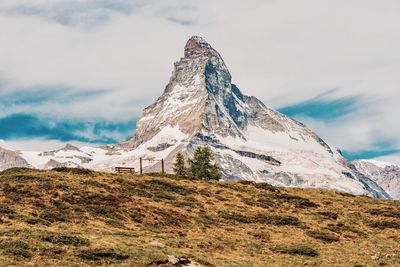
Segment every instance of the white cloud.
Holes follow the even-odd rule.
[[[22,150],[27,151],[25,150],[38,151],[47,151],[59,149],[65,146],[65,143],[55,140],[32,139],[28,139],[30,140],[26,140],[8,141],[0,140],[0,147],[7,149],[16,151],[17,150]],[[88,144],[80,142],[74,142],[76,141],[72,142],[68,142],[71,144],[75,146],[80,147],[87,145],[93,146],[96,144]]]
[[[66,105],[44,105],[28,108],[38,112],[51,112],[60,116],[70,116],[115,118],[123,116],[138,116],[142,108],[162,93],[172,70],[172,63],[182,57],[185,41],[193,34],[204,36],[221,53],[232,73],[234,82],[247,94],[254,95],[276,108],[309,99],[329,89],[338,88],[338,96],[361,95],[376,101],[370,106],[364,105],[362,110],[334,123],[307,121],[330,142],[344,149],[358,149],[371,147],[377,138],[395,139],[399,144],[400,126],[393,117],[400,112],[398,106],[400,79],[398,72],[400,65],[400,3],[396,0],[330,0],[236,1],[232,0],[220,1],[205,0],[201,1],[94,1],[60,0],[52,1],[4,0],[0,5],[0,77],[18,87],[54,84],[68,85],[74,88],[111,90],[109,95]]]

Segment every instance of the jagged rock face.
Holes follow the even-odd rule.
[[[14,167],[29,167],[29,165],[27,161],[23,158],[16,152],[12,151],[2,148],[0,148],[0,171],[3,170]]]
[[[369,177],[382,187],[385,191],[389,193],[392,198],[396,199],[400,199],[400,166],[395,164],[387,163],[378,161],[370,160],[361,160],[353,162],[354,166],[356,167],[358,171]]]

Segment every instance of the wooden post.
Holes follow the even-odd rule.
[[[162,173],[163,175],[165,173],[164,166],[164,159],[161,159],[161,163]]]
[[[140,158],[140,175],[143,175],[143,171],[142,162],[142,158]]]

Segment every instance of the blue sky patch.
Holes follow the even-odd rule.
[[[325,121],[329,121],[334,120],[341,117],[353,112],[357,110],[360,99],[360,97],[356,96],[345,97],[334,99],[326,99],[322,96],[318,96],[318,97],[278,109],[278,111],[290,117],[298,118],[302,118],[307,117],[316,120]]]
[[[76,141],[88,143],[109,144],[123,141],[133,134],[136,123],[136,119],[125,121],[101,121],[97,120],[89,121],[66,119],[66,120],[50,118],[27,114],[19,113],[0,118],[0,139],[11,140],[38,138],[50,140],[58,140],[62,142]]]
[[[374,150],[354,151],[342,151],[343,156],[349,160],[366,159],[370,159],[385,156],[387,156],[400,153],[400,149],[390,149],[386,150]]]

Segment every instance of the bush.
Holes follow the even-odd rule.
[[[271,251],[284,254],[295,255],[301,255],[306,256],[315,257],[319,255],[317,251],[311,247],[304,245],[302,245],[298,244],[300,245],[282,246],[278,246],[270,248]]]
[[[0,243],[0,249],[1,249],[7,254],[8,254],[19,257],[27,258],[31,258],[32,256],[30,249],[29,244],[19,240],[1,240]]]
[[[227,220],[234,221],[245,224],[256,223],[272,225],[281,226],[299,226],[303,223],[297,218],[292,216],[282,215],[267,214],[249,215],[245,215],[237,213],[228,213],[222,212],[221,217]]]
[[[57,172],[61,172],[70,173],[78,175],[89,175],[93,174],[93,171],[88,169],[80,168],[75,168],[61,167],[57,167],[52,169],[53,170]]]
[[[248,232],[248,234],[252,236],[258,240],[263,241],[261,242],[266,242],[270,241],[270,234],[268,232],[260,230],[255,230],[257,231]]]
[[[279,194],[275,197],[280,201],[282,201],[288,203],[293,204],[297,207],[301,208],[310,207],[314,208],[319,207],[319,205],[315,203],[310,201],[309,199],[294,195],[284,194]]]
[[[387,221],[383,220],[385,221],[372,221],[367,223],[370,227],[382,229],[392,228],[393,229],[400,229],[400,222],[398,221]]]
[[[110,220],[106,220],[105,223],[110,226],[118,228],[123,228],[125,226],[123,221],[112,219],[108,219]]]
[[[300,220],[297,218],[292,216],[282,215],[271,215],[267,214],[269,215],[262,215],[258,216],[257,221],[261,223],[274,225],[279,226],[299,226],[302,224]]]
[[[40,218],[47,221],[52,223],[57,221],[58,222],[64,222],[68,221],[68,218],[66,214],[58,211],[49,210],[45,210],[40,214]]]
[[[280,190],[279,189],[267,183],[256,183],[255,186],[256,188],[269,191],[274,192],[278,192],[279,194]]]
[[[94,249],[82,250],[78,252],[78,257],[79,257],[85,260],[90,260],[94,261],[107,260],[113,259],[118,260],[125,260],[129,258],[129,255],[124,254],[116,252],[114,249],[108,249],[106,248],[102,249],[98,248],[100,249]]]
[[[307,231],[306,234],[311,237],[315,239],[321,240],[325,242],[330,243],[339,241],[339,237],[337,237],[337,236],[327,232],[313,231]]]
[[[83,246],[87,246],[90,245],[90,241],[88,239],[75,236],[64,235],[54,234],[56,233],[51,233],[49,234],[43,235],[39,238],[42,240],[51,243],[61,245]]]
[[[321,216],[329,219],[336,220],[338,218],[338,214],[333,212],[325,211],[323,212],[318,212],[317,214]]]
[[[381,209],[380,209],[372,209],[368,211],[367,212],[373,215],[388,217],[396,218],[400,218],[400,210]]]

